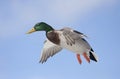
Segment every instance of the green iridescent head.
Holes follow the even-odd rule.
[[[44,31],[48,32],[52,30],[54,30],[51,26],[43,22],[42,22],[35,24],[35,25],[31,30],[26,33],[29,34],[36,31]]]

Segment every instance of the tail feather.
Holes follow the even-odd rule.
[[[96,61],[98,61],[98,57],[97,56],[93,50],[92,48],[90,52],[89,51],[90,56],[89,56],[91,60],[98,62]]]

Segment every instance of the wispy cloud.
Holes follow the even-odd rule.
[[[74,20],[79,17],[80,18],[82,17],[80,16],[84,16],[83,15],[88,13],[93,10],[98,8],[99,7],[103,6],[104,5],[109,6],[107,5],[111,5],[115,3],[115,0],[70,0],[72,1],[66,0],[58,0],[52,3],[50,9],[52,13],[53,11],[53,15],[54,13],[56,17],[65,21],[68,20]]]
[[[8,37],[10,36],[14,36],[21,33],[21,29],[22,31],[26,26],[24,25],[29,24],[31,24],[27,22],[33,22],[33,23],[37,21],[47,21],[64,22],[68,22],[75,21],[77,17],[78,18],[83,18],[80,16],[82,16],[97,8],[98,7],[105,5],[107,6],[112,5],[116,3],[116,0],[69,0],[59,0],[43,1],[39,0],[33,1],[26,1],[14,0],[10,2],[5,2],[2,6],[3,9],[2,10],[0,16],[1,17],[0,20],[1,21],[0,26],[1,26],[0,33],[0,38]]]

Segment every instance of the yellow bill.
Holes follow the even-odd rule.
[[[28,34],[32,33],[36,31],[33,27],[31,30],[26,33],[27,34]]]

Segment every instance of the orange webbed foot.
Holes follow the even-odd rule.
[[[90,59],[87,54],[88,53],[83,53],[84,58],[86,59],[88,63],[90,63]]]
[[[78,62],[81,64],[82,64],[82,61],[80,57],[80,54],[76,54]]]

